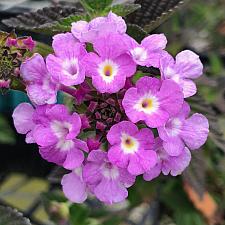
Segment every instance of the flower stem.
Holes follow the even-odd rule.
[[[70,87],[62,85],[60,86],[60,90],[76,98],[76,93],[77,89],[73,87]]]

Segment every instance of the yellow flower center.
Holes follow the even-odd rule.
[[[124,144],[126,147],[126,148],[130,149],[131,148],[136,144],[134,142],[131,138],[127,137],[129,138],[125,139]]]
[[[112,66],[111,65],[107,65],[105,66],[103,72],[104,70],[104,75],[108,77],[112,76],[113,70]]]
[[[142,103],[142,107],[145,109],[151,109],[153,106],[153,100],[149,98],[147,98],[143,100]]]
[[[133,154],[137,151],[138,151],[139,144],[137,140],[133,137],[132,137],[129,135],[125,133],[122,134],[121,143],[121,147],[124,153],[127,154]]]

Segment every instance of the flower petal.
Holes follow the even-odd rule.
[[[201,114],[195,113],[189,118],[185,121],[181,132],[181,137],[184,141],[187,146],[192,150],[195,150],[201,147],[206,141],[208,136],[209,130],[209,124],[207,118]]]
[[[190,97],[196,94],[197,90],[196,84],[191,80],[187,79],[181,79],[179,82],[179,84],[183,91],[184,98]]]
[[[27,103],[22,103],[16,107],[13,113],[12,118],[13,116],[14,125],[18,133],[22,134],[26,134],[27,133],[33,129],[35,125],[33,122],[32,117],[33,117],[34,109],[31,104]]]
[[[109,131],[107,135],[107,139],[111,145],[118,144],[121,142],[121,137],[122,133],[125,133],[131,135],[135,135],[138,131],[138,129],[136,125],[131,122],[127,121],[123,121],[119,123],[112,126]]]
[[[141,45],[145,47],[147,49],[151,51],[157,50],[160,49],[164,49],[166,47],[167,41],[166,36],[163,34],[152,34],[154,35],[150,35],[142,40]]]
[[[126,168],[128,166],[129,156],[128,154],[124,154],[121,149],[120,146],[121,145],[115,145],[111,147],[108,152],[108,157],[110,162],[115,165],[122,168]]]
[[[160,102],[160,107],[161,107],[168,112],[171,117],[180,111],[183,104],[183,96],[182,91],[178,85],[173,81],[169,80],[164,80],[160,89],[160,91],[158,94],[158,95]]]
[[[64,175],[61,182],[65,196],[71,201],[75,203],[83,203],[87,198],[86,183],[82,180],[83,179],[73,172],[70,173],[65,175]]]
[[[63,167],[67,169],[72,170],[76,168],[80,167],[84,160],[84,155],[82,151],[76,149],[76,145],[75,148],[70,150],[67,154],[66,159],[63,164]]]
[[[41,146],[44,147],[52,146],[53,145],[57,143],[57,139],[55,135],[53,133],[50,127],[45,127],[41,125],[37,125],[34,130],[33,133],[33,137],[36,143]]]
[[[27,59],[26,61],[21,64],[20,71],[21,76],[25,82],[38,82],[42,81],[43,77],[46,77],[48,73],[47,69],[46,68],[45,63],[43,58],[40,54],[36,53],[32,56],[33,57]]]
[[[98,184],[94,190],[94,192],[96,196],[99,200],[109,204],[117,203],[122,201],[126,199],[128,195],[128,191],[127,190],[119,181],[115,180],[110,180],[103,178],[101,182]]]
[[[143,174],[143,179],[146,181],[150,181],[159,176],[161,172],[161,163],[157,163],[155,166]]]
[[[198,55],[193,52],[189,50],[187,50],[180,52],[176,57],[176,68],[180,75],[185,78],[197,78],[202,75],[203,71],[203,66],[200,60]]]
[[[66,32],[68,33],[63,33],[53,36],[53,41],[52,45],[55,53],[57,57],[64,59],[67,58],[76,58],[80,55],[84,55],[86,51],[85,50],[82,44],[75,39],[72,34],[73,33]]]
[[[162,171],[163,174],[166,175],[170,172],[172,176],[176,176],[181,174],[189,164],[191,160],[191,154],[188,148],[185,147],[180,155],[175,157],[170,157],[165,161],[163,162]]]
[[[180,155],[184,148],[184,144],[182,140],[178,137],[172,137],[168,140],[163,142],[163,146],[166,152],[171,156],[176,156]]]

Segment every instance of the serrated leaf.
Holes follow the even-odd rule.
[[[24,217],[23,216],[23,215],[16,210],[9,207],[6,207],[0,206],[0,225],[31,225],[30,220]]]
[[[141,5],[139,4],[132,4],[126,3],[128,4],[120,4],[114,5],[105,9],[104,11],[107,13],[110,11],[111,11],[116,14],[120,16],[124,17],[128,15],[141,8]]]
[[[74,22],[81,20],[86,20],[86,15],[72,15],[65,18],[63,18],[58,21],[52,23],[48,23],[43,25],[41,25],[38,27],[33,29],[32,31],[40,33],[43,33],[51,35],[51,34],[55,34],[63,32],[71,31],[71,24]]]
[[[67,31],[69,29],[67,25],[72,23],[70,22],[76,21],[82,18],[83,9],[82,8],[79,4],[75,4],[75,5],[71,7],[58,5],[59,6],[50,7],[46,7],[42,9],[40,9],[35,12],[25,13],[12,18],[3,20],[4,21],[1,22],[10,27],[15,28],[20,30],[24,30],[36,32],[43,32],[49,34],[59,32]],[[53,33],[51,29],[55,30],[53,31]]]
[[[132,37],[137,41],[139,42],[146,37],[147,34],[145,30],[144,30],[140,27],[138,25],[132,24],[128,24],[127,27],[127,34],[128,34]]]
[[[161,24],[167,19],[183,4],[185,0],[137,0],[134,2],[141,5],[141,9],[137,10],[135,13],[131,14],[128,18],[128,22],[136,24],[142,27],[148,32],[150,32]]]
[[[92,12],[96,11],[100,11],[100,12],[104,10],[104,9],[112,4],[113,0],[93,0],[95,1],[91,0],[80,0],[80,2],[87,11],[91,11]]]

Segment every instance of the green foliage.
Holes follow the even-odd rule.
[[[70,9],[69,7],[61,7],[57,6],[55,7],[47,7],[34,12],[27,13],[19,15],[19,16],[8,19],[3,20],[2,22],[6,25],[10,27],[20,29],[18,30],[23,30],[35,32],[44,34],[51,35],[62,32],[69,31],[71,27],[71,23],[80,20],[88,20],[88,16],[77,6],[74,7]]]
[[[65,18],[63,18],[58,21],[52,23],[48,23],[38,26],[40,27],[35,27],[31,29],[30,30],[34,32],[40,33],[44,33],[50,35],[51,35],[63,32],[70,31],[71,29],[71,23],[74,22],[81,20],[87,20],[88,16],[84,14],[85,15],[72,15]]]
[[[89,225],[88,219],[89,211],[89,210],[85,205],[73,204],[70,208],[70,219],[71,225]]]
[[[224,68],[222,60],[219,56],[220,55],[214,54],[216,53],[211,53],[209,56],[210,66],[210,70],[212,71],[210,71],[213,76],[220,75],[221,75],[221,74],[224,70]]]
[[[128,34],[133,37],[136,41],[140,42],[141,40],[147,36],[147,32],[139,26],[134,24],[128,24],[127,27],[127,34]]]
[[[53,222],[54,221],[57,225],[59,221],[67,221],[69,218],[69,205],[66,199],[61,191],[52,191],[54,192],[50,192],[44,193],[42,195],[42,199],[44,206],[44,207],[50,218]]]
[[[123,16],[124,17],[132,13],[137,10],[142,6],[138,4],[118,4],[116,5],[115,5],[108,7],[104,10],[106,15],[109,11],[111,11],[116,14],[120,16]]]
[[[113,0],[94,0],[96,1],[90,0],[80,0],[80,2],[82,5],[86,10],[87,11],[92,13],[95,12],[100,12],[104,10],[104,9],[112,4]]]
[[[80,0],[80,2],[90,16],[93,17],[97,16],[106,15],[111,11],[117,14],[117,15],[125,17],[135,11],[141,7],[139,4],[134,4],[124,3],[120,4],[112,5],[113,0],[94,0],[96,1],[90,0]]]
[[[33,51],[33,53],[38,53],[45,57],[46,56],[49,54],[53,53],[53,51],[52,47],[48,45],[41,42],[37,42],[36,40],[36,43],[35,47]]]
[[[204,221],[200,214],[194,208],[192,204],[187,197],[187,196],[184,191],[182,185],[181,181],[180,183],[176,178],[170,178],[170,181],[166,180],[169,181],[163,187],[161,195],[160,193],[160,198],[162,202],[166,205],[167,209],[169,209],[173,211],[174,217],[174,221],[175,221],[177,225],[205,225]]]
[[[16,210],[11,208],[7,207],[0,206],[0,225],[31,225],[30,221],[27,218],[23,217],[23,215]]]
[[[88,21],[98,16],[105,16],[111,11],[121,16],[126,16],[131,13],[140,8],[140,5],[136,4],[122,4],[112,5],[112,0],[94,0],[96,1],[88,0],[80,0],[81,5],[82,5],[86,12],[79,8],[80,6],[75,7],[70,10],[67,9],[69,8],[52,7],[41,9],[35,12],[23,14],[13,18],[7,19],[2,21],[5,25],[22,30],[25,30],[45,34],[49,35],[53,35],[58,33],[70,31],[71,29],[71,23],[81,20],[85,20]]]
[[[103,225],[116,225],[120,224],[123,220],[118,216],[113,216],[105,220],[102,224]]]
[[[7,119],[1,115],[0,116],[0,143],[3,144],[7,144],[14,145],[16,142],[15,134],[9,125]]]

